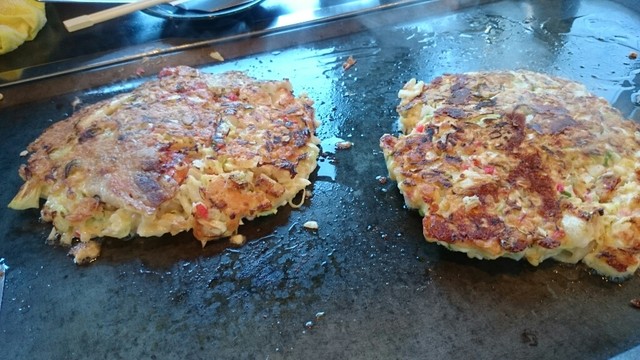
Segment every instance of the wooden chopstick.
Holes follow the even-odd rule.
[[[96,24],[122,16],[133,12],[151,7],[159,4],[173,2],[173,0],[141,0],[135,2],[116,6],[108,9],[85,15],[83,15],[63,21],[64,26],[69,32],[73,32],[82,29],[90,27]]]

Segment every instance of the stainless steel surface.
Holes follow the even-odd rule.
[[[386,9],[424,2],[416,0],[302,0],[290,3],[274,0],[267,0],[238,14],[233,12],[224,17],[205,16],[193,20],[190,14],[184,18],[177,14],[163,18],[139,12],[120,18],[118,22],[106,22],[92,27],[92,31],[68,34],[62,25],[62,20],[87,13],[88,9],[97,10],[108,8],[109,6],[84,7],[78,4],[55,4],[47,10],[48,22],[35,41],[27,42],[16,50],[0,57],[0,90],[18,84],[117,65],[164,55],[171,55],[195,48],[218,46],[233,41],[280,33]],[[345,29],[327,29],[326,34],[312,33],[297,41],[308,42],[340,32],[355,31],[353,27]],[[429,11],[440,11],[450,6],[448,1],[425,1],[431,5]],[[453,7],[463,7],[488,1],[484,0],[456,0]],[[101,39],[96,41],[96,35]]]
[[[229,0],[223,1],[215,0],[189,0],[183,1],[172,2],[171,5],[176,6],[183,9],[193,11],[214,12],[238,6],[255,1],[253,0]]]
[[[174,6],[166,4],[159,5],[145,10],[146,13],[155,16],[172,20],[190,21],[205,20],[210,21],[216,18],[221,18],[239,14],[247,11],[261,3],[264,0],[253,0],[249,1],[245,1],[238,5],[212,11],[200,11],[193,7],[189,10],[188,6],[192,3],[186,3],[188,7],[180,6]],[[200,6],[206,7],[206,2]]]
[[[138,11],[144,11],[156,7],[169,5],[192,12],[199,13],[216,13],[232,9],[240,9],[243,5],[256,2],[253,0],[178,0],[173,1],[169,0],[142,0],[134,2],[122,4],[98,11],[80,15],[63,21],[63,23],[68,32],[73,32],[82,30],[104,22],[119,18]]]
[[[86,105],[130,89],[166,65],[193,64],[205,71],[243,70],[259,78],[290,78],[296,93],[306,92],[315,100],[323,151],[312,185],[313,196],[299,209],[284,208],[277,215],[248,222],[241,230],[250,240],[243,248],[228,247],[224,241],[203,248],[188,234],[155,239],[106,240],[101,258],[90,266],[77,267],[65,255],[67,250],[43,244],[50,227],[38,220],[38,212],[0,209],[0,252],[9,263],[0,318],[0,348],[4,357],[12,359],[150,358],[161,359],[328,359],[336,358],[359,359],[607,359],[615,355],[633,357],[640,342],[640,312],[628,303],[640,295],[638,274],[624,283],[612,283],[590,273],[586,267],[546,261],[538,267],[510,260],[478,261],[423,241],[418,213],[406,209],[394,182],[381,183],[377,178],[387,173],[377,142],[383,133],[395,131],[397,91],[411,77],[429,80],[445,72],[523,68],[551,73],[585,83],[590,90],[606,98],[630,118],[639,121],[640,63],[628,55],[639,51],[640,15],[634,1],[502,1],[459,7],[450,1],[413,2],[391,7],[379,6],[294,26],[286,21],[303,18],[304,11],[294,11],[269,23],[269,31],[215,41],[199,38],[179,43],[173,51],[153,53],[110,64],[3,87],[4,100],[0,105],[0,172],[6,176],[0,187],[0,204],[7,204],[22,182],[17,175],[21,151],[46,127]],[[213,24],[162,24],[170,39],[185,27],[206,32]],[[340,138],[354,142],[352,149],[337,151],[333,146]],[[307,220],[317,220],[320,230],[311,233],[301,226]],[[345,72],[341,64],[351,55],[357,63]],[[227,60],[219,64],[208,55],[218,50]],[[12,99],[29,95],[29,103]]]
[[[173,0],[175,1],[166,0],[172,5],[182,8],[186,10],[211,12],[209,11],[218,11],[221,9],[225,9],[229,7],[238,6],[253,0],[234,0],[230,1],[210,0]],[[63,3],[86,4],[123,4],[136,2],[140,0],[36,0],[45,3]]]
[[[37,0],[37,1],[45,3],[62,3],[83,4],[116,4],[131,3],[140,0]]]

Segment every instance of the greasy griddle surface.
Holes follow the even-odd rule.
[[[9,266],[0,316],[0,351],[5,358],[141,358],[502,358],[606,358],[640,344],[640,312],[629,305],[629,300],[640,296],[640,283],[637,276],[622,284],[611,283],[589,273],[588,268],[547,261],[538,267],[510,260],[478,261],[423,241],[418,213],[406,209],[394,182],[381,183],[376,177],[388,174],[377,143],[381,134],[396,130],[397,91],[412,76],[427,81],[444,72],[520,68],[543,71],[584,82],[591,90],[611,100],[629,116],[635,108],[628,98],[639,87],[633,76],[640,66],[626,57],[633,45],[632,34],[640,34],[640,16],[610,2],[587,1],[558,5],[527,3],[529,14],[516,2],[505,2],[311,44],[202,68],[213,73],[236,68],[259,78],[290,78],[297,93],[305,91],[316,101],[317,114],[323,124],[318,133],[325,152],[313,177],[312,196],[301,209],[285,208],[276,215],[255,220],[240,229],[251,241],[241,249],[213,243],[204,248],[188,234],[156,239],[106,240],[101,258],[91,266],[77,267],[65,256],[66,250],[43,244],[50,226],[39,222],[37,210],[17,212],[2,207],[0,215],[0,254]],[[0,111],[0,132],[3,136],[0,169],[5,176],[0,193],[0,204],[7,204],[21,183],[16,171],[23,159],[17,155],[46,127],[72,113],[74,98],[90,104],[134,84],[138,81],[63,96]],[[338,139],[353,141],[352,149],[336,151],[333,146]],[[312,219],[319,223],[318,231],[305,230],[301,224]],[[345,72],[342,63],[351,54],[358,62]]]

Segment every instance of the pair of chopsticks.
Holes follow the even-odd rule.
[[[174,5],[188,1],[189,0],[141,0],[134,2],[121,5],[97,12],[72,18],[65,21],[63,23],[65,27],[69,32],[73,32],[79,30],[90,27],[96,24],[122,16],[130,13],[157,5],[167,3]]]

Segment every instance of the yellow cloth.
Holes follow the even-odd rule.
[[[35,0],[0,0],[0,55],[13,50],[28,40],[33,40],[37,34],[46,23],[46,19],[44,3],[39,2]]]

